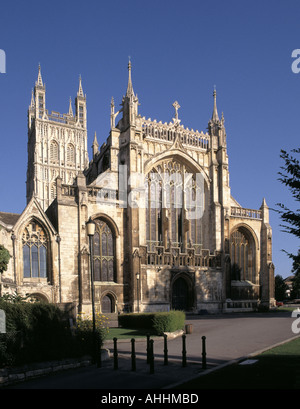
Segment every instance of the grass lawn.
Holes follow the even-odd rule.
[[[227,367],[195,379],[179,386],[175,389],[192,389],[196,390],[201,389],[273,389],[300,389],[300,337],[287,343],[267,351],[251,359],[258,361],[250,365],[246,365],[234,364]]]
[[[110,327],[108,337],[107,335],[106,340],[112,340],[115,336],[118,340],[121,339],[142,338],[146,338],[148,332],[149,334],[149,330],[137,329],[116,328],[111,328]],[[154,335],[151,332],[150,335]]]

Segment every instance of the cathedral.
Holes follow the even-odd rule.
[[[68,113],[63,114],[46,109],[46,90],[40,67],[28,110],[28,157],[26,187],[27,205],[21,214],[0,212],[0,244],[4,245],[11,255],[7,271],[0,275],[0,295],[15,292],[81,312],[91,312],[92,301],[97,310],[103,313],[142,312],[165,311],[177,309],[196,314],[253,310],[261,306],[274,307],[274,266],[272,260],[272,231],[269,221],[269,210],[264,198],[258,210],[244,208],[230,194],[229,167],[224,116],[219,117],[215,90],[213,94],[212,115],[206,132],[190,129],[180,122],[178,101],[173,102],[174,118],[169,122],[147,119],[139,113],[140,105],[132,84],[131,65],[129,61],[127,89],[117,113],[112,97],[110,116],[110,131],[105,142],[100,147],[95,133],[92,147],[92,158],[88,158],[87,101],[80,77],[74,112],[70,101]]]

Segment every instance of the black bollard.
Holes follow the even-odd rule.
[[[186,367],[186,336],[184,333],[182,336],[182,367]]]
[[[114,344],[114,369],[118,369],[118,359],[117,344],[117,338],[113,338]]]
[[[164,334],[164,365],[168,365],[168,356],[167,341],[167,336],[168,335]]]
[[[150,335],[151,334],[147,333],[147,364],[151,363],[150,362]]]
[[[205,345],[206,337],[204,336],[202,336],[202,369],[206,369],[206,343]]]
[[[154,344],[153,346],[154,342],[155,341],[151,340],[149,341],[150,355],[149,357],[150,361],[150,374],[154,374]]]
[[[136,363],[135,346],[135,340],[133,337],[131,340],[132,349],[131,354],[132,370],[132,371],[136,371]]]

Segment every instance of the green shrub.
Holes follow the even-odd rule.
[[[154,329],[157,334],[161,334],[165,332],[173,332],[184,328],[185,318],[185,313],[182,311],[171,311],[169,312],[161,312],[154,315],[153,326]]]
[[[69,357],[76,352],[73,344],[71,332],[64,318],[61,310],[54,304],[20,302],[8,302],[0,300],[0,309],[4,310],[6,315],[6,334],[1,334],[0,341],[0,366],[9,365],[20,365],[32,362],[44,361]]]
[[[145,329],[152,330],[153,328],[153,322],[154,314],[152,313],[129,313],[127,314],[122,314],[118,316],[118,322],[120,326],[124,328],[141,329]]]
[[[77,318],[77,322],[75,335],[76,349],[78,355],[84,355],[93,353],[94,343],[93,322],[91,316],[84,314],[79,314]],[[109,330],[107,318],[106,316],[100,313],[95,313],[95,328],[97,343],[97,347],[101,348],[108,334]]]
[[[182,311],[177,311],[173,310],[169,312],[145,313],[137,313],[121,314],[118,318],[120,326],[124,328],[137,329],[145,329],[150,331],[158,335],[160,335],[165,332],[172,332],[178,330],[183,329],[185,320],[185,313]]]

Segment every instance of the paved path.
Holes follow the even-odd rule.
[[[154,373],[150,373],[150,366],[146,362],[146,341],[135,341],[136,361],[136,371],[131,371],[131,342],[118,341],[118,369],[114,369],[113,358],[102,362],[102,368],[92,366],[71,370],[9,386],[4,389],[96,389],[100,390],[115,389],[153,389],[170,388],[182,380],[190,379],[232,361],[246,357],[297,336],[292,332],[291,327],[293,320],[290,313],[277,312],[264,314],[255,313],[206,316],[188,316],[186,322],[193,325],[193,333],[186,335],[186,343],[187,363],[186,367],[182,367],[182,337],[168,340],[168,365],[164,365],[164,340],[160,338],[154,338],[154,352],[155,358]],[[207,368],[206,372],[202,367],[202,336],[206,337]],[[112,356],[113,348],[113,343],[106,343],[105,348],[109,348]]]

